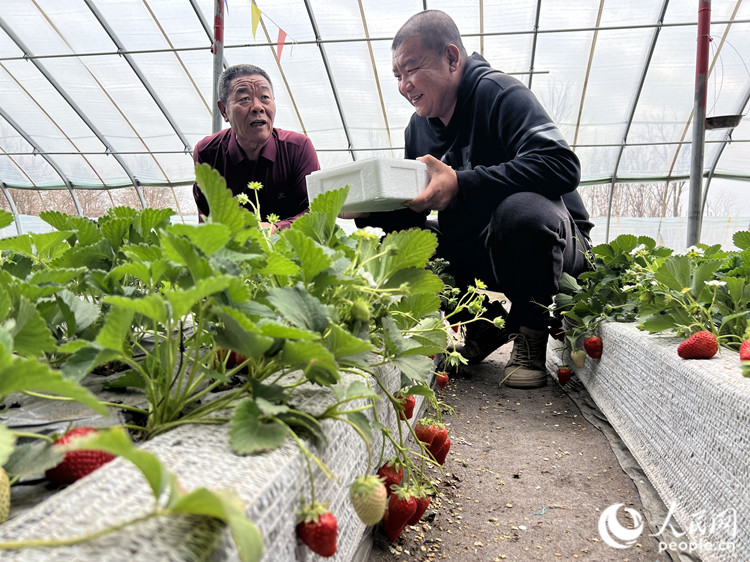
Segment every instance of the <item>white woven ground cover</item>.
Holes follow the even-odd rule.
[[[188,491],[201,486],[214,490],[232,488],[248,506],[246,513],[258,526],[264,538],[264,560],[270,562],[317,559],[308,548],[297,544],[294,515],[302,494],[309,498],[309,484],[303,455],[291,440],[270,453],[256,456],[237,456],[229,446],[227,426],[188,425],[171,431],[145,443],[143,448],[155,453]],[[0,541],[74,536],[84,534],[143,515],[152,509],[153,495],[141,474],[127,461],[117,459],[35,507],[0,526]],[[74,546],[3,551],[0,555],[2,561],[134,561],[237,560],[237,554],[228,532],[218,524],[203,518],[180,518],[170,517],[145,522]],[[354,512],[348,498],[348,484],[367,469],[367,453],[362,439],[346,424],[327,421],[322,424],[328,439],[328,445],[312,450],[338,476],[338,481],[326,479],[320,470],[316,469],[316,495],[320,501],[330,502],[329,508],[339,518],[338,551],[333,560],[351,561],[366,529]],[[377,403],[380,422],[396,431],[397,419],[391,403],[385,400]],[[400,387],[400,372],[392,365],[377,371],[391,393]],[[382,441],[381,432],[373,432],[373,465],[378,460]],[[307,400],[324,402],[328,391],[316,386],[308,395]],[[417,396],[414,421],[422,408],[422,397]],[[393,451],[386,449],[386,459]]]
[[[598,406],[640,464],[664,502],[686,534],[684,544],[705,561],[734,561],[747,559],[750,548],[750,379],[742,377],[738,353],[722,348],[712,360],[682,360],[676,351],[681,339],[663,335],[654,335],[638,330],[634,324],[605,322],[600,325],[599,333],[604,343],[604,351],[600,360],[587,359],[583,369],[573,368]],[[568,352],[560,353],[559,342],[549,339],[548,368],[554,373],[560,364],[573,365]],[[657,531],[665,521],[649,521]],[[613,504],[623,500],[613,496]]]

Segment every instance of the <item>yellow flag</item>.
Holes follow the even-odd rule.
[[[254,39],[255,38],[258,25],[262,14],[261,10],[257,7],[254,1],[251,5],[252,30]]]

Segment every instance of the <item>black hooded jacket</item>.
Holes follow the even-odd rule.
[[[426,118],[413,114],[405,132],[405,157],[410,160],[428,153],[451,166],[457,173],[459,194],[446,209],[438,213],[439,228],[444,235],[471,238],[479,235],[489,223],[494,210],[503,199],[516,192],[534,192],[553,198],[561,196],[583,235],[588,236],[593,225],[576,189],[580,178],[579,160],[532,92],[518,80],[492,68],[484,58],[475,53],[467,59],[463,77],[458,90],[456,108],[447,127],[437,118]],[[382,226],[387,230],[422,225],[427,214],[407,210],[374,215],[367,223]]]

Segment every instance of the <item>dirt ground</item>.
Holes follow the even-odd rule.
[[[658,541],[645,530],[633,547],[618,549],[608,545],[600,537],[598,526],[601,512],[611,505],[621,503],[643,514],[641,501],[634,483],[622,469],[605,435],[585,420],[580,410],[554,378],[549,375],[547,387],[531,390],[499,388],[497,376],[510,356],[512,344],[507,344],[481,364],[467,370],[465,376],[453,378],[445,389],[437,391],[444,402],[455,411],[455,415],[444,414],[444,421],[449,424],[452,446],[442,474],[435,469],[433,481],[439,491],[420,525],[406,528],[397,542],[389,543],[380,529],[374,529],[374,544],[369,559],[376,562],[399,560],[545,561],[564,560],[668,562],[672,558],[658,551]],[[633,526],[622,507],[618,512],[618,520],[625,526]]]

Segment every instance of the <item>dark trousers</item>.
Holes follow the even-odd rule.
[[[430,224],[430,228],[438,235],[437,255],[450,262],[449,272],[454,276],[458,287],[464,288],[474,284],[475,278],[483,281],[490,290],[504,293],[512,303],[507,327],[516,332],[520,325],[533,329],[545,329],[550,323],[550,314],[547,308],[552,302],[552,297],[558,292],[560,275],[564,272],[576,277],[589,267],[585,252],[590,249],[590,242],[581,233],[561,199],[551,199],[535,193],[521,192],[507,197],[496,209],[489,224],[478,238],[469,239],[443,236],[437,224]]]

